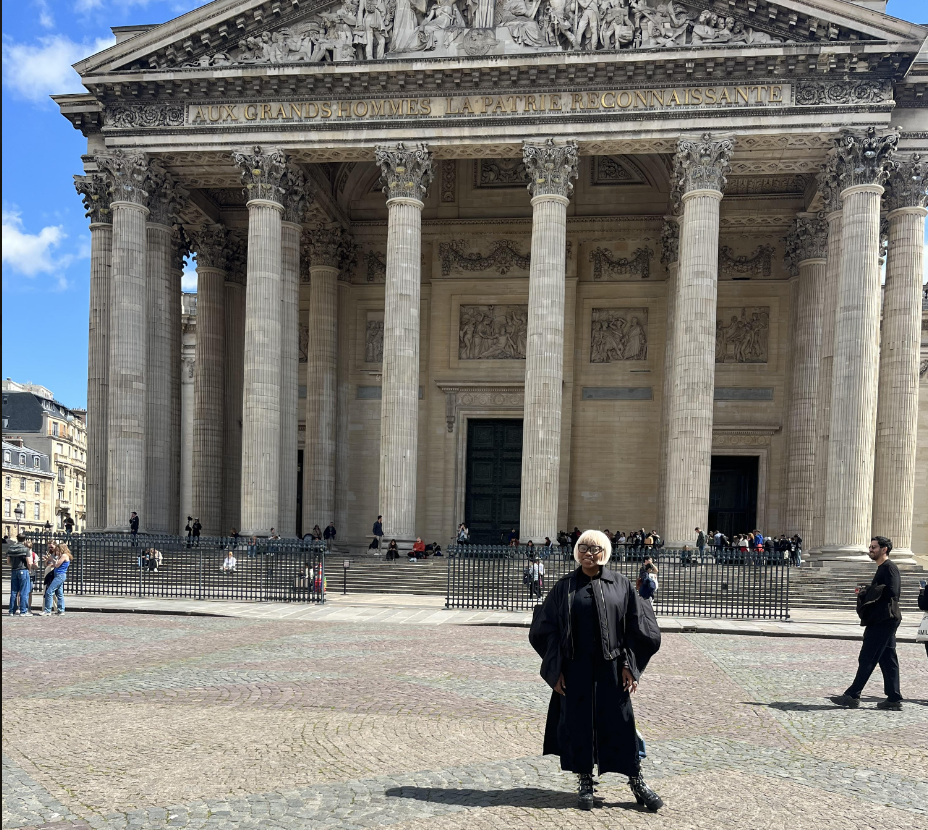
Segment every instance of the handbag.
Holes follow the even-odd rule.
[[[862,622],[866,623],[875,609],[877,603],[882,596],[885,586],[881,584],[877,585],[869,584],[871,585],[862,585],[858,588],[856,604],[856,611],[858,616]]]

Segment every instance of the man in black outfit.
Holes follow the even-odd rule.
[[[859,708],[861,692],[878,664],[883,676],[886,699],[877,703],[877,709],[901,711],[902,696],[900,690],[899,664],[896,649],[896,631],[901,621],[899,602],[901,582],[899,568],[888,558],[892,547],[891,539],[881,536],[871,538],[868,555],[878,566],[871,584],[867,589],[866,603],[861,612],[861,625],[865,627],[857,674],[853,682],[843,695],[830,698],[836,705],[849,708]]]
[[[138,514],[132,510],[129,523],[130,525],[131,543],[134,547],[137,543],[137,536],[139,529],[139,519]]]

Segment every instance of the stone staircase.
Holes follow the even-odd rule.
[[[800,569],[792,569],[790,576],[790,608],[813,608],[854,611],[856,604],[856,589],[859,584],[871,582],[874,570],[871,564],[829,563],[820,567],[810,567],[806,564]],[[920,565],[902,570],[902,592],[900,607],[903,613],[918,614],[917,601],[920,579],[926,579],[926,573]]]

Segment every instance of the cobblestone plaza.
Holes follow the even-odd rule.
[[[593,828],[923,828],[928,826],[928,669],[922,645],[899,644],[904,693],[909,698],[901,714],[875,710],[881,691],[878,676],[866,689],[860,710],[836,710],[825,697],[843,689],[856,668],[857,641],[668,633],[635,698],[638,725],[647,741],[646,775],[668,805],[657,815],[640,812],[621,776],[604,775],[599,791],[605,803],[591,814],[576,811],[575,778],[559,771],[557,759],[539,755],[548,695],[523,628],[354,624],[87,613],[49,620],[3,619],[3,828],[393,828],[405,830],[574,827]]]

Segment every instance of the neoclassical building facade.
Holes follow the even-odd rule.
[[[187,514],[200,517],[205,533],[293,534],[335,521],[341,538],[361,542],[380,513],[389,538],[446,540],[464,520],[477,541],[495,541],[512,526],[536,542],[569,525],[659,529],[669,544],[692,543],[695,527],[797,533],[825,557],[859,557],[874,531],[894,537],[898,550],[928,553],[925,477],[918,464],[920,349],[928,135],[926,29],[885,16],[878,2],[724,0],[534,0],[216,1],[163,25],[116,28],[117,44],[76,65],[88,93],[55,97],[61,111],[88,139],[77,187],[86,204],[92,238],[89,387],[88,525],[118,531],[136,509],[148,531],[177,532]],[[180,273],[191,253],[198,272],[195,324],[180,302]]]

